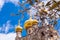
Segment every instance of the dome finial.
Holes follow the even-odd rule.
[[[18,25],[20,25],[20,18],[18,21]]]
[[[30,13],[30,19],[32,19],[32,15]]]

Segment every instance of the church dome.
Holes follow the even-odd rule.
[[[32,25],[33,20],[30,16],[29,20],[25,21],[24,28],[27,29],[33,26]]]
[[[33,20],[32,24],[34,25],[38,23],[38,20],[34,19]]]
[[[20,25],[20,19],[18,22],[18,25],[15,29],[16,32],[22,32],[22,27]]]
[[[19,24],[15,29],[16,32],[22,32],[22,26],[21,28]]]

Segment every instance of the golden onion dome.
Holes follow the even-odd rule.
[[[32,27],[32,22],[33,20],[30,16],[29,20],[25,21],[24,28],[27,29],[31,27]]]
[[[20,25],[20,20],[18,24],[18,25],[15,29],[16,32],[22,32],[22,27]]]
[[[17,31],[15,32],[22,32],[22,27],[21,27],[18,25],[15,30]]]
[[[34,25],[38,23],[38,20],[34,19],[33,20],[32,24]]]

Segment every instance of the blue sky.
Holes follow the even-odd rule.
[[[4,26],[3,25],[7,26],[7,24],[12,25],[12,27],[11,26],[9,26],[8,32],[6,32],[6,33],[15,32],[15,25],[17,25],[18,24],[18,20],[21,19],[22,14],[20,14],[19,16],[11,16],[11,13],[17,14],[18,13],[18,10],[22,9],[18,4],[15,5],[15,4],[13,4],[12,2],[4,3],[4,4],[0,12],[0,26],[3,29],[3,31],[2,30],[0,30],[0,33],[5,33]],[[24,26],[24,22],[29,18],[29,15],[25,11],[23,20],[20,20],[21,21],[20,24],[22,27]],[[22,32],[22,36],[25,36],[26,34],[25,33],[26,33],[24,29],[24,32]],[[28,6],[28,4],[27,5],[26,4],[24,5],[25,7]],[[20,1],[21,2],[21,1]],[[27,16],[28,16],[28,17]],[[5,28],[6,29],[6,28]],[[12,28],[12,29],[11,29]],[[25,34],[25,35],[24,35]]]
[[[4,34],[5,36],[9,34],[11,35],[15,33],[15,28],[17,25],[18,24],[18,19],[21,19],[22,14],[20,14],[19,16],[11,16],[11,13],[17,14],[18,13],[18,10],[22,9],[18,4],[18,2],[21,2],[21,0],[0,0],[0,35]],[[20,22],[20,25],[23,27],[24,26],[24,23],[27,19],[29,19],[29,15],[25,11],[23,20],[20,20],[21,22]],[[60,32],[59,29],[60,29],[60,19],[58,19],[58,23],[56,24],[55,29],[58,30]],[[24,29],[22,33],[22,36],[28,35],[26,34],[26,30]],[[29,6],[28,4],[25,4],[26,9]],[[2,38],[1,40],[3,40]],[[5,34],[6,34],[6,35]],[[2,36],[1,36],[2,37]]]

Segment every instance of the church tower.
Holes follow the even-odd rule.
[[[33,32],[32,24],[33,20],[31,16],[26,22],[25,20],[24,28],[26,29],[27,33],[27,38],[26,36],[27,40],[32,40],[31,35]]]
[[[21,36],[22,28],[20,25],[20,19],[18,22],[18,25],[15,29],[16,33],[16,37],[15,40],[21,40],[19,39],[23,36]]]
[[[32,24],[33,20],[31,16],[27,21],[25,21],[24,27],[27,31],[27,34],[31,34],[32,32]]]
[[[26,22],[25,20],[24,28],[25,28],[27,32],[27,37],[28,35],[27,39],[30,40],[28,39],[33,40],[33,36],[35,36],[35,28],[39,27],[36,25],[38,25],[38,21],[36,19],[32,19],[32,18],[31,14],[30,17]]]

